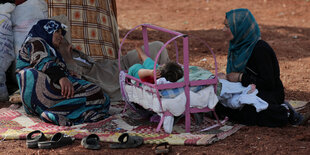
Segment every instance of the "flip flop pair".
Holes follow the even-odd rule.
[[[135,148],[143,144],[144,140],[142,137],[138,136],[131,136],[127,133],[123,133],[118,139],[119,143],[113,144],[112,143],[109,147],[113,149],[122,149],[131,148]]]
[[[38,143],[41,142],[46,141],[47,139],[44,134],[44,133],[39,130],[36,130],[31,132],[27,135],[26,140],[26,144],[28,148],[38,148]]]
[[[133,148],[140,146],[143,142],[143,138],[138,136],[131,136],[127,133],[123,133],[118,139],[119,143],[113,144],[110,145],[110,148],[115,149]],[[101,148],[100,144],[100,140],[98,136],[99,135],[94,134],[90,134],[82,139],[81,144],[84,148],[94,150],[98,150]]]
[[[75,138],[71,137],[70,136],[59,132],[53,135],[50,141],[47,141],[47,139],[43,133],[39,130],[35,130],[27,135],[26,144],[28,148],[33,148],[48,149],[52,149],[68,145],[72,144],[74,142]],[[39,133],[39,135],[34,137],[32,136],[37,133]]]

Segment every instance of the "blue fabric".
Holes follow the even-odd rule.
[[[20,88],[23,105],[25,110],[28,114],[40,116],[44,121],[58,125],[74,125],[86,122],[96,122],[103,119],[109,117],[108,110],[109,112],[110,101],[107,95],[102,93],[101,88],[89,82],[79,82],[85,80],[80,80],[73,83],[75,91],[74,97],[67,99],[63,98],[61,94],[61,90],[54,87],[54,86],[50,81],[47,75],[32,68],[28,69],[27,68],[20,71],[17,75],[18,84]],[[81,83],[86,85],[79,84]]]
[[[52,51],[51,53],[52,47],[48,45],[46,41],[41,38],[37,38],[34,40],[40,41],[42,45],[45,48],[37,49],[34,48],[38,48],[33,46],[33,44],[28,42],[24,43],[24,44],[17,57],[16,67],[17,71],[18,71],[24,68],[31,66],[37,70],[45,72],[46,69],[51,67],[54,66],[59,66],[63,68],[67,67],[60,54],[61,53],[56,52],[57,55],[54,55]],[[34,55],[40,56],[40,62],[39,60],[36,64],[32,64],[31,60],[35,59]],[[66,70],[64,71],[68,74],[69,74]],[[37,51],[34,50],[39,50]]]
[[[212,76],[214,75],[209,71],[197,66],[189,66],[189,80],[192,81],[203,80],[208,79]],[[184,80],[184,76],[177,81],[178,82],[183,82]]]
[[[148,57],[143,63],[144,64],[135,64],[130,67],[128,71],[128,75],[130,75],[136,78],[140,79],[138,73],[139,70],[142,69],[153,69],[154,67],[154,63],[155,63],[152,59]],[[158,67],[157,63],[156,65],[156,69]]]
[[[37,37],[41,38],[50,46],[54,49],[58,58],[63,61],[61,55],[54,46],[52,42],[53,35],[58,29],[62,29],[62,33],[63,37],[66,33],[66,32],[62,26],[63,25],[59,22],[55,20],[47,19],[41,19],[43,20],[39,20],[30,30],[26,39],[27,41],[27,38],[32,38]]]
[[[60,22],[53,20],[48,19],[45,19],[38,21],[31,29],[29,32],[27,37],[33,37],[31,38],[38,37],[39,37],[45,40],[49,45],[55,49],[52,42],[53,33],[57,31],[58,29],[62,29],[62,33],[63,37],[66,33],[66,31],[60,26],[62,25]]]
[[[226,18],[228,22],[229,27],[233,36],[233,38],[230,42],[228,55],[227,62],[227,66],[226,70],[227,74],[233,72],[243,72],[249,59],[256,44],[260,39],[260,35],[261,36],[259,27],[254,17],[251,12],[247,9],[240,8],[242,9],[238,9],[232,10],[226,13]]]

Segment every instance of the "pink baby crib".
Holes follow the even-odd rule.
[[[122,96],[125,102],[124,111],[128,108],[136,109],[135,107],[130,101],[130,99],[126,91],[126,88],[131,88],[136,89],[140,91],[144,94],[149,93],[158,102],[159,106],[155,105],[161,109],[156,111],[156,112],[161,114],[161,118],[158,124],[156,131],[159,131],[166,116],[173,116],[171,111],[163,108],[163,100],[160,95],[160,91],[167,89],[184,88],[184,92],[186,99],[185,109],[184,113],[185,117],[185,128],[186,132],[190,132],[191,118],[190,120],[191,113],[209,112],[213,112],[216,119],[216,123],[200,131],[208,130],[220,126],[227,120],[220,121],[216,113],[215,112],[214,108],[205,107],[203,108],[191,107],[190,103],[191,99],[190,92],[190,87],[196,86],[207,85],[212,85],[214,89],[213,90],[216,95],[217,81],[217,65],[216,58],[213,52],[206,43],[201,40],[205,45],[211,52],[213,56],[215,65],[215,73],[214,78],[211,79],[192,81],[189,80],[189,55],[188,42],[189,36],[181,33],[156,26],[148,24],[142,24],[135,27],[128,32],[123,39],[120,46],[118,53],[118,59],[120,74],[120,85]],[[128,35],[139,27],[142,27],[142,37],[143,35],[145,53],[149,56],[148,32],[147,28],[171,34],[172,38],[168,40],[156,55],[154,68],[155,68],[159,57],[161,53],[166,46],[173,41],[175,42],[176,55],[176,59],[178,62],[178,50],[176,42],[176,39],[181,38],[183,41],[183,56],[184,78],[184,82],[179,82],[164,84],[154,84],[143,82],[141,80],[127,74],[127,71],[121,69],[120,58],[122,47]],[[154,81],[156,81],[156,70],[154,73]],[[145,87],[141,87],[142,84]],[[150,110],[155,110],[151,108]]]

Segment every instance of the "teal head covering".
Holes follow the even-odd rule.
[[[256,44],[260,38],[260,30],[256,21],[254,17],[251,12],[247,9],[239,8],[241,9],[235,9],[230,11],[226,13],[226,18],[228,22],[228,24],[233,36],[233,38],[230,42],[228,55],[227,62],[227,66],[226,70],[227,74],[233,72],[243,72],[249,59]]]

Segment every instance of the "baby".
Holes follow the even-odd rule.
[[[137,47],[136,47],[139,57],[143,63],[144,64],[135,64],[129,68],[128,73],[128,74],[137,78],[144,82],[154,83],[154,61],[150,58],[143,52],[141,48]],[[172,61],[166,63],[161,66],[156,65],[156,77],[159,78],[164,77],[167,81],[171,82],[175,82],[179,79],[183,77],[183,70],[181,66],[177,63]]]
[[[250,94],[254,92],[256,88],[256,85],[254,84],[250,84],[251,88],[247,93],[248,94]],[[219,79],[223,79],[227,80],[226,74],[222,73],[218,73],[218,77]]]
[[[221,104],[226,107],[228,107],[234,109],[240,109],[245,105],[253,105],[256,109],[257,113],[268,108],[268,103],[257,96],[258,92],[258,91],[255,84],[251,84],[246,87],[242,86],[241,82],[232,82],[228,81],[226,75],[222,73],[219,73],[218,75],[220,87],[219,86],[220,93],[218,96]]]

